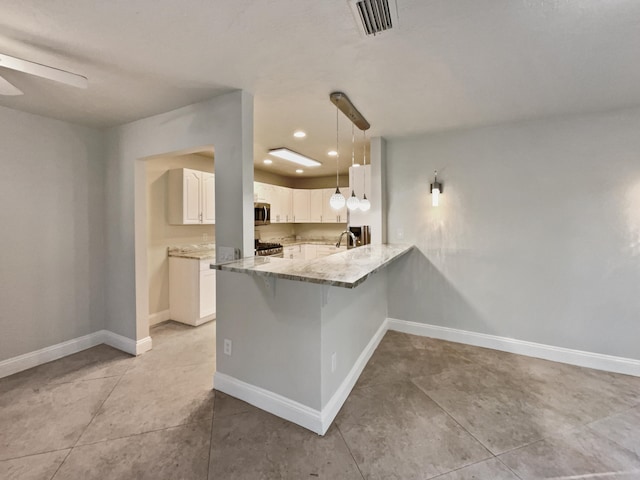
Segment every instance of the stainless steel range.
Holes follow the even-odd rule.
[[[255,240],[255,256],[271,256],[276,257],[283,258],[283,246],[278,243],[274,243],[262,242]]]

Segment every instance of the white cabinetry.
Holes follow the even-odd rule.
[[[302,245],[295,245],[291,246],[283,247],[283,258],[288,259],[304,259],[304,251]]]
[[[310,194],[311,190],[298,189],[294,189],[292,194],[293,212],[293,222],[298,223],[308,223],[310,220]]]
[[[287,187],[277,186],[273,186],[275,204],[277,209],[276,212],[276,223],[289,223],[293,222],[293,208],[292,189]],[[272,222],[274,217],[272,211]]]
[[[346,206],[339,210],[335,210],[331,207],[329,202],[331,197],[335,192],[335,188],[331,188],[327,189],[323,189],[323,201],[322,205],[323,209],[322,219],[322,223],[347,223],[347,210]],[[343,188],[341,191],[345,196],[348,189]]]
[[[318,245],[316,251],[316,255],[318,258],[327,256],[347,250],[346,245],[339,248],[334,245]]]
[[[190,169],[183,168],[169,170],[169,207],[168,211],[169,223],[173,225],[202,224],[215,224],[215,174]]]
[[[169,257],[170,318],[175,321],[196,326],[216,318],[216,271],[210,269],[210,264],[215,260],[202,260],[177,257]]]
[[[323,189],[314,189],[310,191],[310,216],[309,223],[321,223],[323,220]]]

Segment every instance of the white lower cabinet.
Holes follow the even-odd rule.
[[[210,264],[215,260],[202,260],[178,257],[169,257],[170,318],[175,321],[196,326],[215,319],[216,315],[216,271],[210,269]]]
[[[327,256],[347,250],[346,245],[339,248],[334,245],[317,245],[316,254],[318,258]]]

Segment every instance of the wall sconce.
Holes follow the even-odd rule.
[[[430,184],[430,192],[432,196],[432,206],[437,207],[439,204],[439,197],[443,190],[443,184],[437,181],[437,169],[434,173],[434,182]]]

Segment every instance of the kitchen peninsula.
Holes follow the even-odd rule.
[[[403,245],[367,245],[325,257],[309,260],[250,257],[231,263],[212,265],[218,272],[218,296],[225,295],[229,299],[217,313],[217,370],[214,381],[214,388],[323,435],[331,424],[384,333],[384,324],[387,314],[387,278],[385,267],[410,251],[414,247]]]

